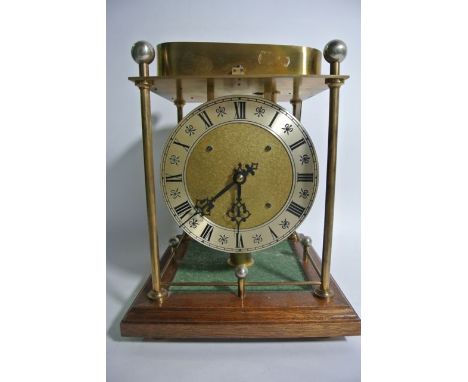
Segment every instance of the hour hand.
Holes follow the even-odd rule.
[[[241,222],[245,222],[251,215],[250,211],[247,209],[246,204],[242,202],[242,201],[239,197],[232,205],[230,209],[227,212],[228,217],[232,220],[231,221],[235,222],[238,228],[239,228]]]

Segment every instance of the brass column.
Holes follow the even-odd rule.
[[[167,291],[161,287],[159,255],[157,227],[156,206],[156,194],[154,178],[153,148],[152,139],[152,122],[150,100],[150,87],[151,83],[148,78],[149,76],[149,64],[154,60],[155,54],[154,48],[148,42],[140,41],[133,45],[131,53],[133,58],[139,65],[139,75],[144,78],[136,83],[140,90],[143,149],[145,177],[146,197],[151,261],[152,283],[152,289],[148,294],[149,299],[160,300],[167,295]]]
[[[180,79],[176,79],[176,99],[174,102],[175,106],[176,104],[177,112],[177,122],[180,123],[180,122],[183,118],[183,108],[185,104],[182,93],[182,83]]]
[[[214,80],[213,78],[209,78],[208,80],[207,78],[207,101],[210,101],[214,99]]]
[[[330,89],[329,106],[329,120],[328,143],[327,166],[326,194],[323,245],[322,258],[321,281],[321,286],[313,291],[315,295],[322,298],[329,298],[335,294],[330,288],[330,271],[333,228],[336,172],[337,148],[338,121],[339,109],[339,94],[340,86],[344,83],[344,79],[334,78],[327,78],[326,82]],[[330,75],[340,75],[340,64],[346,56],[347,49],[345,43],[339,40],[332,40],[324,47],[324,57],[330,64]]]
[[[299,94],[299,90],[301,79],[300,77],[296,77],[293,81],[293,96],[290,102],[292,104],[293,110],[293,114],[299,121],[301,120],[302,102],[302,101]]]

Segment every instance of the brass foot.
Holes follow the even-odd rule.
[[[168,294],[167,290],[163,289],[160,289],[160,291],[151,290],[147,293],[147,297],[152,300],[159,300],[159,301],[168,296]]]
[[[315,296],[319,297],[320,298],[326,299],[330,298],[334,296],[334,292],[332,290],[328,289],[329,290],[324,290],[320,287],[316,288],[315,288],[313,292]]]
[[[239,278],[238,278],[238,297],[241,297],[239,298],[244,299],[245,295],[245,279]]]

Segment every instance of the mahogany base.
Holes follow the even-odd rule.
[[[360,335],[360,319],[334,280],[331,280],[331,288],[335,293],[333,298],[326,300],[314,296],[312,289],[303,291],[268,291],[257,292],[249,289],[243,301],[235,293],[212,292],[173,292],[160,303],[149,299],[147,295],[151,288],[151,279],[149,278],[126,313],[120,324],[122,336],[155,339],[283,339],[348,336]],[[161,259],[162,282],[170,282],[177,271],[177,263],[183,258],[190,238],[185,236],[173,255],[169,247]],[[291,245],[301,262],[308,280],[319,281],[319,277],[310,262],[302,262],[302,246],[299,242],[291,241]],[[320,269],[320,259],[314,249],[310,247],[310,252],[317,268]]]

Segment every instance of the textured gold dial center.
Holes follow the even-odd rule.
[[[235,122],[223,125],[212,129],[202,136],[189,155],[185,169],[186,185],[189,197],[194,205],[199,200],[214,197],[229,184],[234,183],[231,187],[214,201],[214,207],[207,218],[216,224],[228,228],[236,229],[236,225],[227,214],[238,196],[238,184],[241,184],[241,198],[251,215],[240,225],[241,229],[253,228],[266,223],[278,214],[287,202],[293,186],[293,169],[290,157],[287,151],[279,139],[268,130],[249,123],[239,123]],[[254,174],[235,174],[239,162],[245,169],[245,165],[258,164]]]

